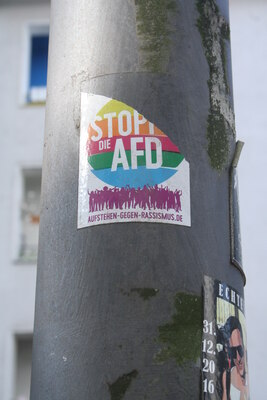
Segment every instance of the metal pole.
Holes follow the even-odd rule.
[[[231,221],[229,201],[230,168],[235,149],[235,133],[233,112],[228,10],[228,0],[186,0],[132,0],[96,1],[52,0],[49,60],[48,90],[42,185],[42,205],[39,246],[31,400],[146,399],[199,399],[201,390],[202,287],[204,274],[228,283],[243,293],[244,275],[231,261]],[[164,223],[114,223],[77,229],[80,116],[81,91],[118,100],[130,106],[155,124],[181,151],[190,165],[190,183],[191,227]]]

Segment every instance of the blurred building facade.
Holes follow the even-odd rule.
[[[0,400],[29,400],[32,336],[33,328],[37,248],[40,205],[40,194],[46,87],[46,67],[50,5],[48,0],[0,0],[0,43],[1,47],[0,68],[0,208],[0,276]],[[246,291],[249,362],[252,399],[265,400],[265,361],[267,350],[261,346],[267,334],[267,327],[262,318],[262,311],[267,303],[265,292],[265,280],[253,280],[255,276],[263,276],[265,255],[264,234],[258,241],[259,231],[266,229],[265,197],[267,186],[264,179],[264,172],[267,168],[265,149],[267,121],[265,109],[267,102],[266,68],[267,50],[266,40],[267,34],[267,0],[230,0],[230,6],[235,107],[237,122],[237,136],[246,143],[239,165],[241,221],[242,227],[244,266],[248,279]],[[251,208],[251,193],[257,193],[252,213]]]
[[[1,107],[0,132],[0,232],[0,327],[0,400],[28,400],[31,365],[31,353],[34,311],[34,307],[40,200],[41,175],[46,88],[46,73],[50,6],[48,1],[0,0],[0,46],[1,50],[0,65],[0,103]]]
[[[237,137],[245,142],[238,166],[239,184],[239,193],[243,262],[247,278],[247,284],[245,288],[246,313],[248,341],[249,377],[251,388],[251,399],[266,400],[266,391],[265,386],[267,349],[264,344],[267,336],[266,311],[267,307],[266,284],[266,241],[267,219],[266,205],[267,185],[266,175],[267,167],[266,147],[267,143],[267,115],[266,111],[267,95],[267,0],[230,0],[230,10],[232,57],[234,93]]]

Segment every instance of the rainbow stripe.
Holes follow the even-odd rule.
[[[111,100],[98,112],[96,120],[94,123],[98,128],[96,131],[90,123],[88,129],[88,137],[87,146],[88,162],[92,168],[92,172],[101,180],[113,186],[122,187],[128,186],[133,187],[153,186],[166,180],[177,172],[177,168],[184,158],[175,144],[162,131],[139,114],[132,108],[121,102],[115,100]],[[155,138],[161,142],[162,152],[162,164],[160,168],[154,169],[150,169],[146,168],[146,148],[145,144],[148,137]],[[123,144],[129,167],[129,170],[124,170],[121,164],[117,165],[116,172],[111,170],[116,142],[118,138],[122,139]],[[127,136],[122,136],[119,132],[119,121],[118,116],[121,111],[128,112],[128,122],[132,132]],[[131,169],[131,139],[140,137],[142,141],[136,143],[137,150],[143,150],[143,155],[137,157],[137,169]],[[151,142],[151,157],[152,163],[156,163],[157,157],[155,143]],[[123,120],[124,116],[122,119],[123,129],[126,129],[127,120]],[[98,138],[100,129],[102,133],[100,140],[95,140],[92,138]],[[113,113],[113,118],[109,120],[106,114]],[[136,127],[139,132],[134,132]]]

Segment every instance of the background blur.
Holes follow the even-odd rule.
[[[267,398],[265,386],[266,372],[267,348],[265,344],[267,336],[267,323],[265,318],[267,310],[267,270],[266,254],[267,246],[267,217],[266,206],[267,186],[267,159],[265,151],[267,147],[267,0],[230,0],[230,12],[232,51],[232,63],[237,137],[245,142],[238,167],[239,177],[239,190],[243,262],[247,278],[247,284],[245,288],[246,312],[247,322],[249,367],[251,390],[251,398],[257,400],[263,400]]]
[[[40,204],[40,192],[46,89],[47,58],[49,25],[49,0],[0,0],[0,171],[0,352],[0,400],[28,400],[30,379],[36,269]],[[230,0],[232,55],[237,138],[246,142],[239,164],[239,178],[241,225],[243,248],[243,263],[247,278],[247,284],[245,289],[251,393],[251,397],[258,400],[266,400],[265,379],[267,352],[265,341],[267,334],[267,325],[265,316],[267,303],[267,295],[265,264],[265,255],[267,218],[265,210],[267,191],[267,160],[265,153],[267,146],[266,132],[267,126],[267,0]]]

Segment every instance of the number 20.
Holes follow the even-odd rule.
[[[203,360],[204,367],[203,368],[203,372],[210,372],[212,375],[215,371],[215,364],[213,360],[209,360],[205,358]]]

